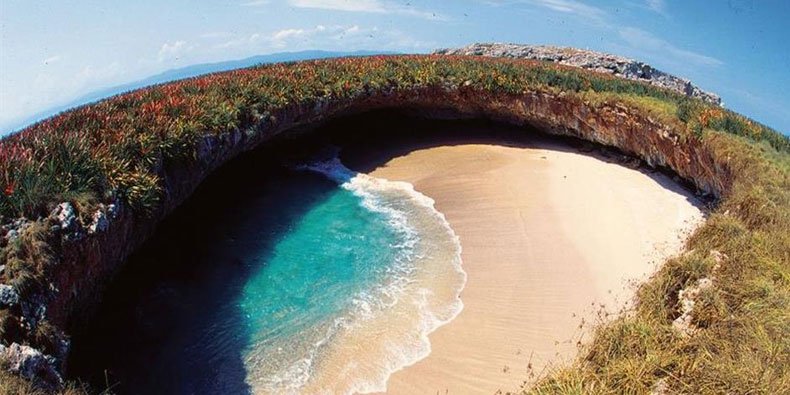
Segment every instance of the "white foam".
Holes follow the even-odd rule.
[[[383,179],[352,171],[343,165],[337,156],[327,160],[299,166],[298,169],[317,172],[336,182],[343,188],[360,197],[362,206],[371,211],[382,214],[394,230],[403,236],[401,242],[392,245],[399,253],[395,262],[386,269],[389,281],[374,289],[358,293],[352,300],[353,308],[349,316],[338,318],[328,327],[324,336],[314,343],[307,357],[300,359],[283,370],[276,377],[258,378],[252,384],[274,392],[300,393],[310,380],[318,354],[343,329],[364,326],[366,321],[373,319],[379,314],[386,314],[388,310],[402,300],[409,285],[413,283],[412,276],[426,253],[419,250],[421,235],[413,223],[412,215],[427,213],[446,234],[453,248],[448,268],[460,276],[461,281],[452,301],[439,311],[432,311],[429,300],[435,292],[421,287],[411,299],[420,314],[415,330],[418,334],[416,344],[384,344],[388,352],[386,360],[380,361],[382,369],[372,373],[367,377],[357,377],[344,389],[344,393],[366,393],[386,391],[387,382],[392,373],[414,364],[430,354],[431,347],[428,335],[457,316],[464,307],[459,296],[466,282],[466,274],[462,269],[460,240],[450,226],[444,215],[435,209],[434,200],[416,191],[411,183]]]

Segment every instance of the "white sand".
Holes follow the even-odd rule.
[[[685,238],[704,218],[691,196],[661,174],[648,174],[576,152],[559,143],[535,142],[531,148],[470,144],[421,149],[391,160],[371,173],[377,177],[412,182],[417,190],[436,200],[436,208],[444,213],[461,240],[463,266],[469,277],[461,297],[465,307],[457,318],[430,335],[432,353],[425,359],[390,376],[388,391],[394,394],[490,393],[517,390],[531,371],[539,373],[547,366],[575,356],[577,342],[590,327],[579,323],[593,321],[602,304],[610,311],[619,311],[634,294],[633,280],[644,280],[667,257],[680,251]]]

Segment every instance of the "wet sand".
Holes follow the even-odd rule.
[[[650,174],[601,159],[594,154],[583,154],[555,141],[534,140],[526,148],[495,144],[457,144],[418,149],[390,160],[369,173],[376,177],[410,182],[420,192],[434,199],[461,240],[463,267],[469,277],[461,296],[465,307],[458,317],[429,335],[432,351],[428,357],[392,375],[387,383],[389,394],[473,394],[516,391],[532,373],[541,374],[547,367],[570,359],[602,308],[611,312],[621,311],[633,296],[636,281],[644,281],[667,257],[679,252],[687,235],[704,219],[691,194],[660,173]]]

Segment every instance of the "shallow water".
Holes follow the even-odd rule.
[[[433,209],[433,202],[404,183],[394,183],[352,173],[335,160],[301,171],[279,171],[261,175],[260,180],[217,178],[161,227],[156,236],[133,259],[112,287],[94,324],[75,340],[75,352],[70,362],[72,375],[90,379],[97,388],[108,386],[120,393],[336,393],[383,390],[390,373],[418,360],[429,353],[428,333],[454,317],[461,309],[459,294],[466,278],[460,267],[460,245],[443,217]]]

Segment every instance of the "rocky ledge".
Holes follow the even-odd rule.
[[[435,54],[452,55],[470,55],[494,57],[502,57],[548,61],[608,74],[627,79],[646,82],[652,85],[672,90],[690,97],[694,97],[715,105],[722,105],[721,99],[718,95],[703,90],[686,79],[663,72],[645,63],[624,57],[594,51],[572,48],[548,46],[491,43],[477,43],[462,48],[452,49],[441,49],[434,52]]]

